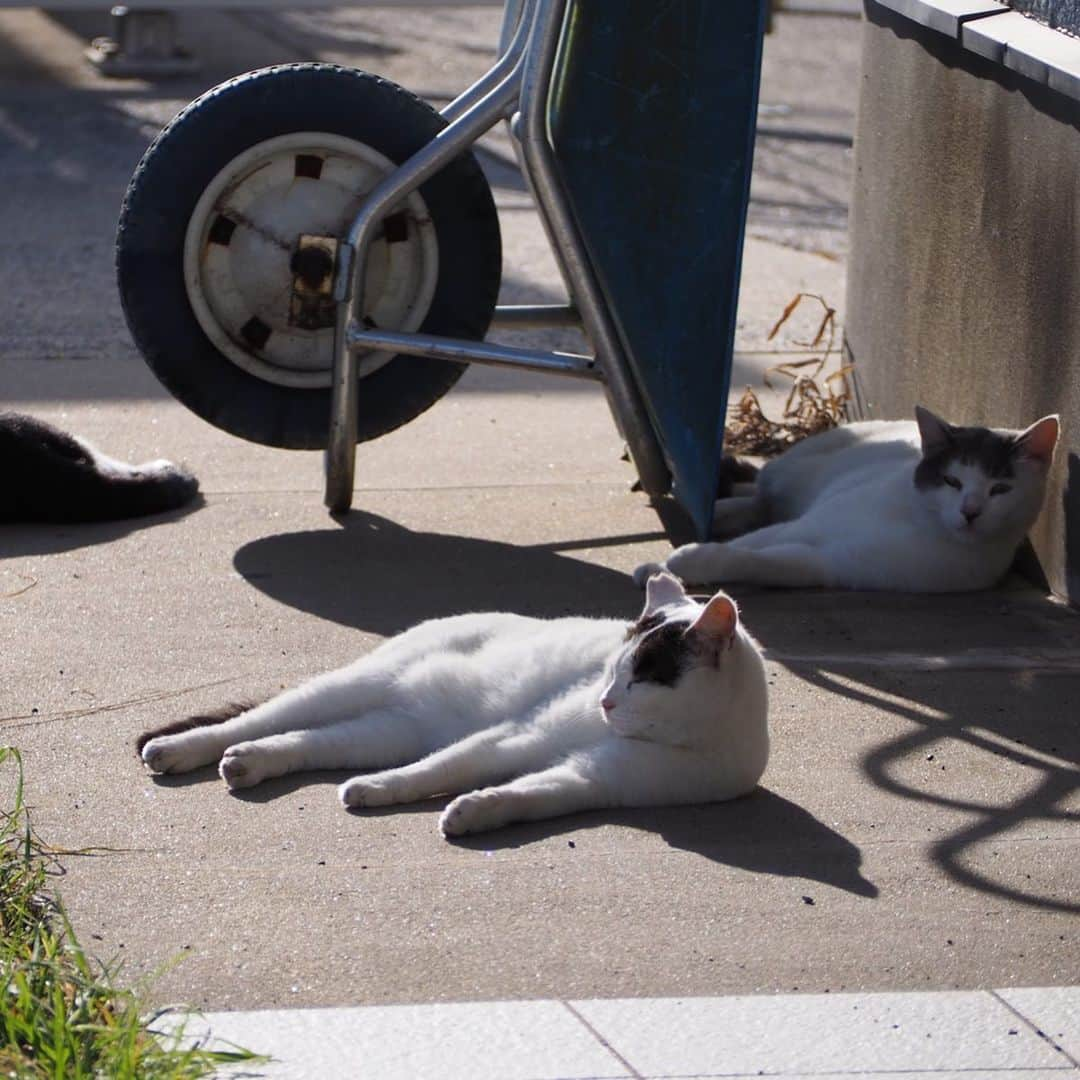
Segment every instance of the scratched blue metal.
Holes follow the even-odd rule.
[[[584,0],[572,4],[553,97],[551,129],[556,158],[584,243],[672,471],[674,496],[689,514],[700,537],[707,535],[715,495],[730,377],[743,237],[753,150],[765,0]]]

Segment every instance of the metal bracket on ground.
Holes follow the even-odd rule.
[[[123,5],[111,8],[112,22],[112,35],[95,39],[85,53],[89,61],[105,75],[124,78],[177,76],[190,74],[198,70],[199,64],[196,58],[180,46],[177,35],[175,14],[167,11],[133,11]]]

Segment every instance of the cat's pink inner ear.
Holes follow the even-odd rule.
[[[716,639],[730,639],[735,633],[738,623],[738,611],[735,602],[721,591],[711,598],[701,613],[691,626],[689,632],[703,634]]]
[[[685,591],[680,581],[669,573],[662,571],[651,576],[648,580],[646,588],[645,614],[650,613],[667,604],[677,602],[684,598]]]
[[[915,411],[923,453],[929,454],[944,447],[949,441],[951,428],[947,423],[923,406],[917,404]]]
[[[1059,435],[1059,419],[1057,415],[1050,415],[1035,422],[1017,437],[1017,443],[1025,457],[1049,466]]]

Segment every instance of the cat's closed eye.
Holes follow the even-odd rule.
[[[944,482],[951,487],[955,489],[960,489],[962,486],[962,482],[957,478],[947,474],[944,478]]]
[[[1012,490],[1012,485],[1004,483],[995,483],[990,489],[989,494],[992,496],[1005,494]]]

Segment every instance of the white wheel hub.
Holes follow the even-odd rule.
[[[333,360],[334,327],[301,325],[293,306],[295,257],[302,235],[343,239],[357,215],[364,197],[397,166],[381,153],[352,139],[320,132],[301,132],[263,141],[232,160],[206,188],[190,219],[185,237],[184,270],[187,295],[200,326],[220,352],[242,369],[266,381],[289,387],[322,388],[330,386]],[[364,317],[381,329],[409,332],[419,329],[429,308],[438,277],[437,237],[422,197],[415,191],[390,213],[369,248],[366,275]],[[371,351],[360,354],[359,374],[366,376],[389,361],[393,353]]]

